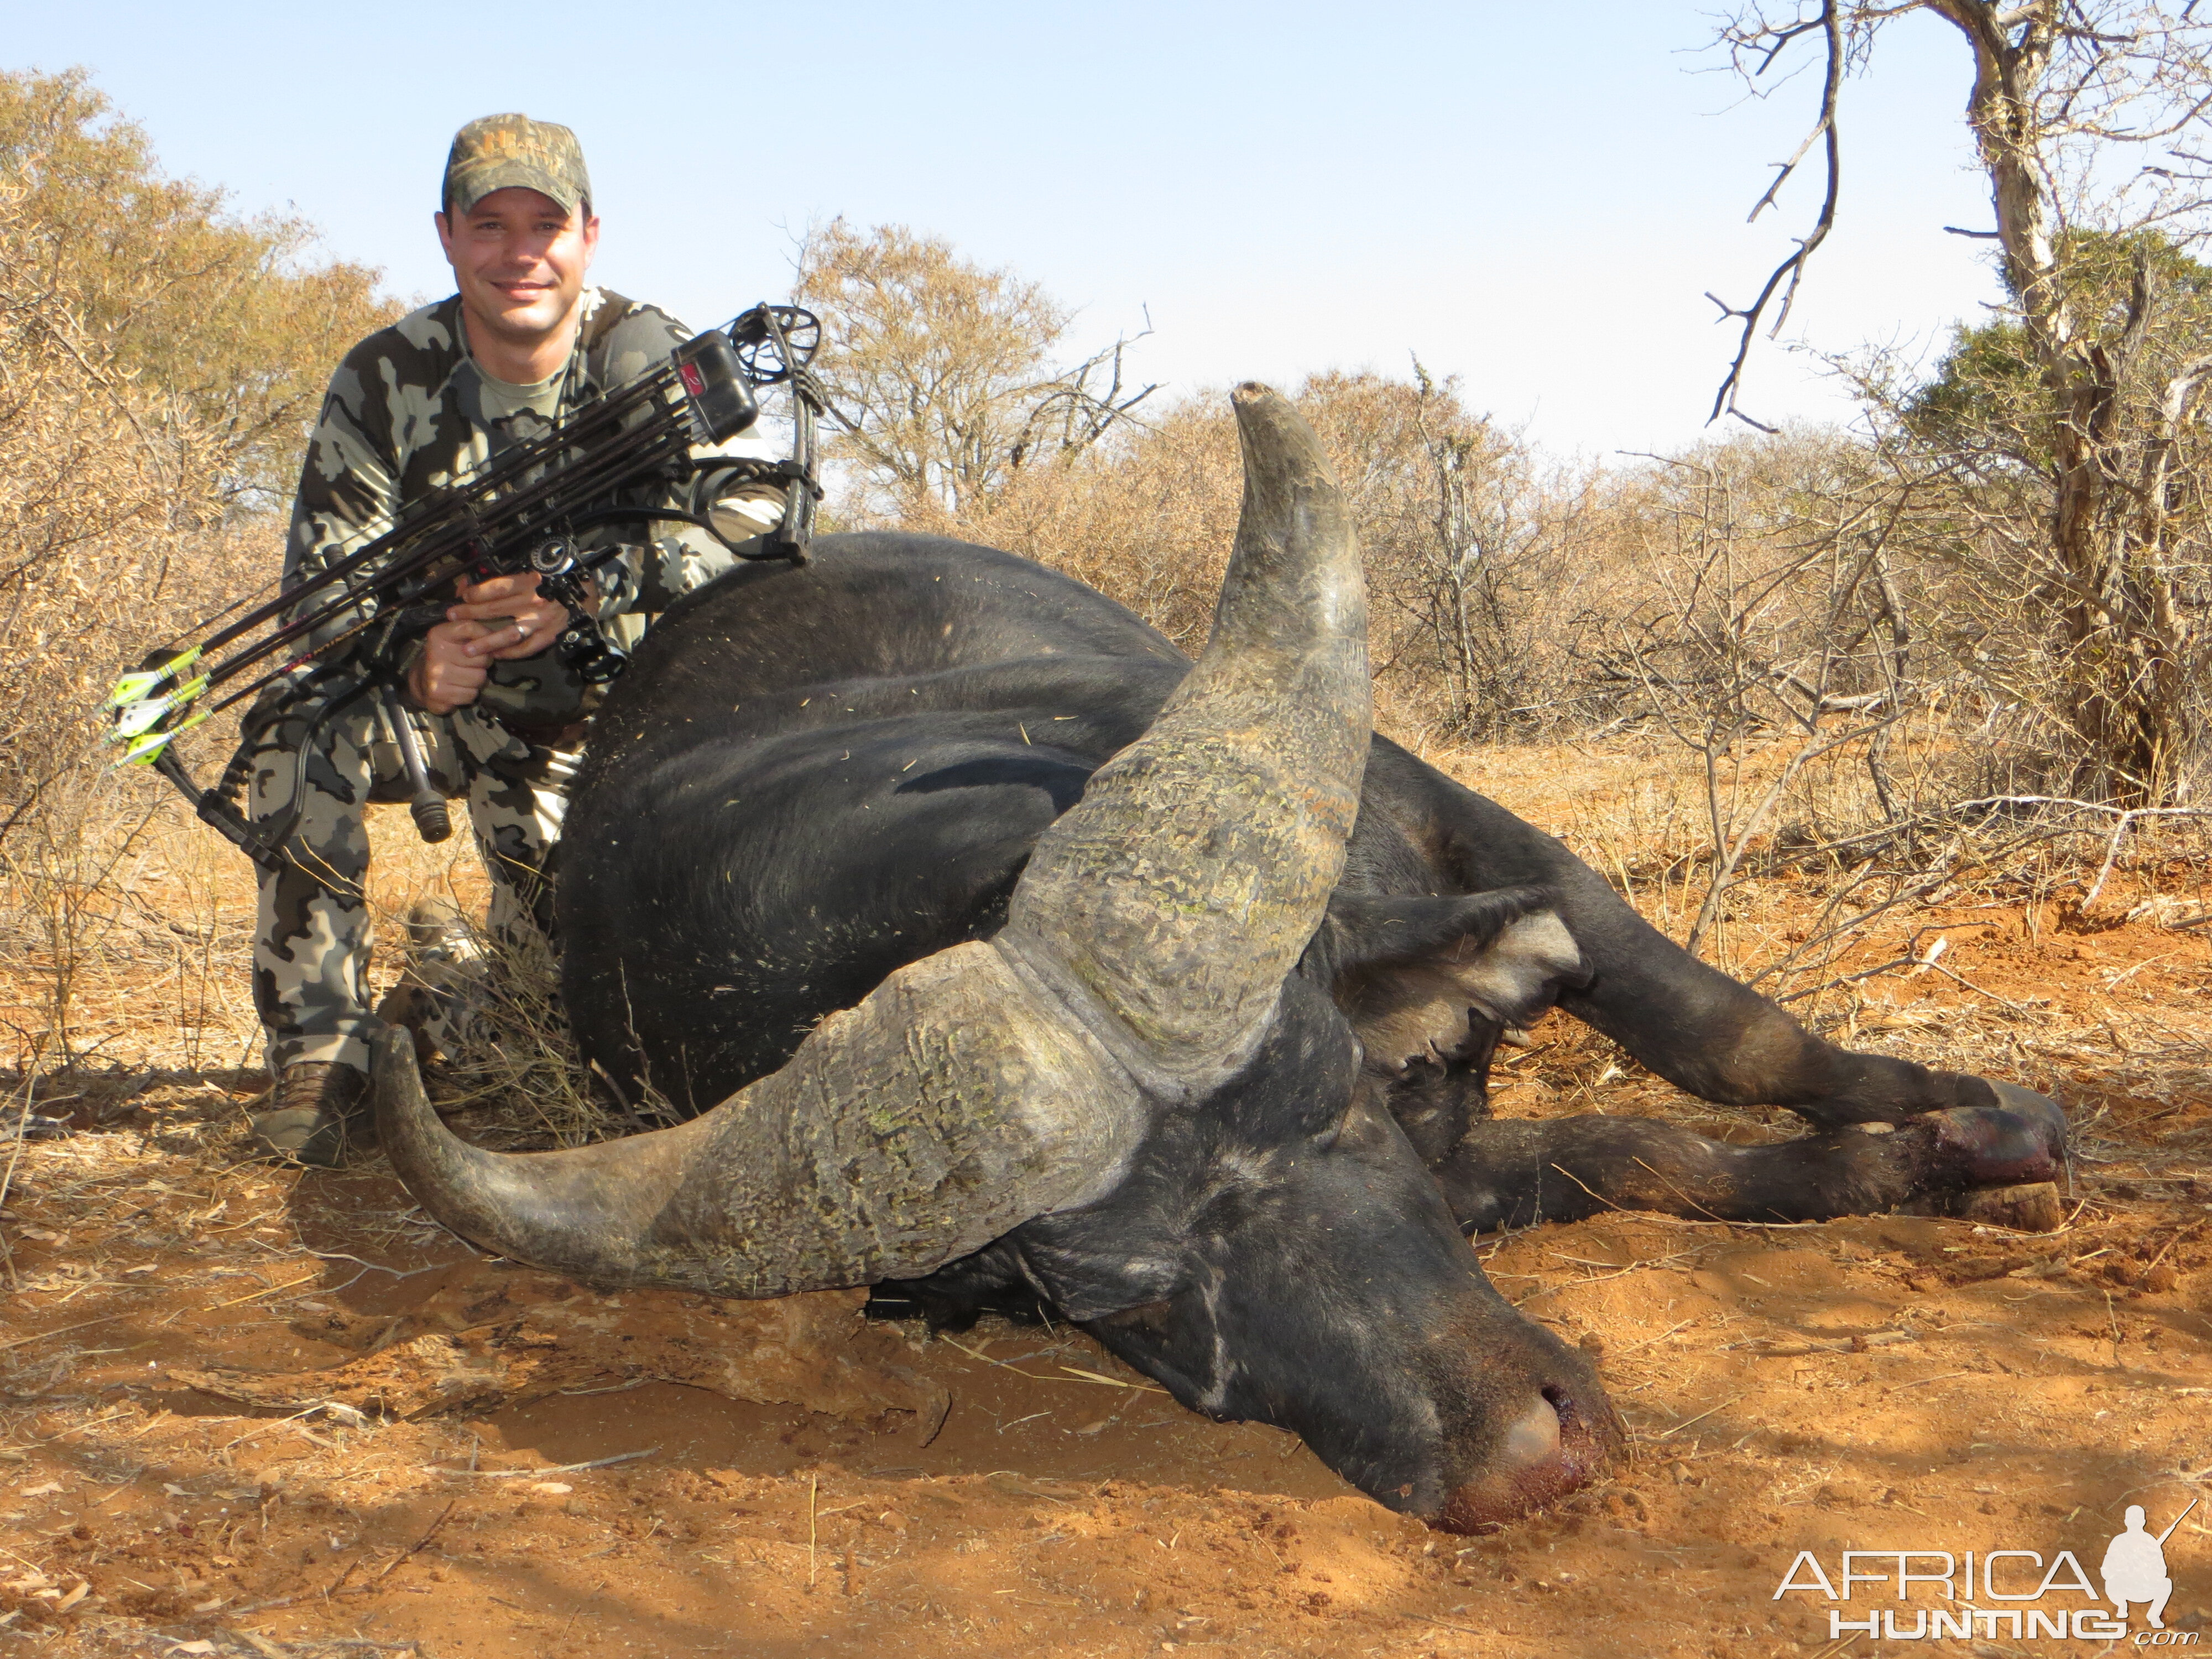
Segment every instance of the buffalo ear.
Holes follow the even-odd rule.
[[[1541,886],[1522,886],[1440,898],[1337,895],[1306,954],[1304,970],[1328,987],[1360,1037],[1370,1061],[1397,1072],[1414,1060],[1473,1058],[1477,1046],[1486,1054],[1498,1030],[1515,1030],[1550,1006],[1561,988],[1587,983],[1589,975],[1571,937],[1555,913],[1556,894]]]
[[[1340,892],[1332,896],[1323,924],[1310,949],[1307,966],[1335,975],[1425,960],[1443,953],[1462,961],[1490,947],[1507,928],[1527,915],[1554,907],[1555,895],[1545,886],[1522,885],[1449,896],[1391,896]]]

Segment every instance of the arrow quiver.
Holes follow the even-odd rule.
[[[427,838],[441,840],[451,830],[396,695],[399,661],[408,644],[442,620],[453,584],[535,571],[541,593],[566,606],[568,620],[553,650],[586,682],[604,684],[627,665],[592,616],[590,574],[623,552],[620,544],[587,551],[576,538],[604,525],[667,520],[698,525],[740,557],[804,562],[821,488],[815,422],[828,404],[807,366],[820,342],[818,320],[796,307],[763,304],[678,347],[666,362],[592,401],[537,439],[513,446],[451,484],[406,506],[394,525],[195,643],[161,647],[118,682],[105,706],[125,763],[149,765],[171,780],[206,821],[265,866],[282,861],[294,821],[257,831],[240,805],[257,731],[248,732],[215,787],[199,787],[175,751],[179,734],[288,677],[296,684],[283,710],[313,709],[295,758],[301,767],[315,734],[338,709],[381,689],[407,765],[415,818]],[[784,486],[787,509],[768,537],[738,543],[715,526],[712,504],[738,485],[766,481]],[[715,453],[757,417],[757,389],[788,386],[793,442],[790,457],[774,462]],[[665,496],[687,485],[690,507],[630,504],[641,495]]]

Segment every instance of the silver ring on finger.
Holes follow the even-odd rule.
[[[518,643],[526,641],[530,636],[532,630],[528,623],[519,618],[514,622],[518,637]]]

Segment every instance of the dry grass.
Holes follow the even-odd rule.
[[[505,940],[471,922],[465,960],[451,991],[467,1012],[456,1022],[451,1048],[434,1066],[428,1084],[441,1112],[483,1114],[489,1120],[476,1131],[483,1143],[508,1151],[575,1146],[679,1121],[682,1115],[655,1090],[628,1106],[586,1070],[560,1002],[557,962],[541,937]]]
[[[1728,886],[1713,955],[1839,1042],[1894,1048],[1928,1063],[2136,1098],[2184,1097],[2212,1071],[2212,1048],[2190,975],[2212,944],[2212,866],[2200,820],[2140,824],[2120,848],[2094,907],[2081,903],[2112,844],[2104,822],[1951,826],[1917,860],[1860,858],[1777,842],[1760,848]],[[260,1042],[247,991],[253,900],[250,866],[226,844],[170,804],[159,804],[95,883],[71,894],[74,945],[63,960],[24,934],[0,962],[0,1019],[14,1035],[15,1103],[42,1112],[137,1079],[252,1074]],[[1428,748],[1425,757],[1564,839],[1663,931],[1678,933],[1701,902],[1711,861],[1696,831],[1704,775],[1674,746],[1618,740],[1600,747]],[[640,1127],[588,1082],[560,1016],[553,969],[541,951],[506,948],[477,933],[483,957],[468,975],[476,1012],[432,1082],[441,1107],[487,1118],[478,1127],[507,1146],[568,1145]],[[454,905],[480,923],[489,884],[464,837],[434,848],[420,842],[401,807],[370,809],[380,993],[406,967],[404,917],[426,898]],[[1559,1101],[1595,1102],[1634,1066],[1607,1045],[1555,1018],[1544,1065],[1516,1059],[1508,1070]],[[2085,969],[2080,990],[2010,960],[2154,939],[2161,958],[2108,988]],[[67,975],[72,1066],[52,1066],[53,981]],[[1939,1014],[1909,1012],[1900,1000],[1937,985],[1954,992]],[[1672,1110],[1728,1117],[1717,1109],[1678,1100]],[[1986,969],[1978,960],[1994,945],[2006,959]]]
[[[0,1277],[41,1334],[0,1352],[0,1510],[23,1521],[0,1588],[74,1654],[141,1651],[149,1638],[313,1654],[374,1608],[380,1639],[450,1655],[453,1628],[418,1629],[413,1593],[456,1596],[492,1644],[532,1639],[534,1573],[559,1578],[543,1644],[607,1577],[598,1559],[571,1581],[568,1558],[617,1549],[653,1595],[605,1602],[608,1620],[650,1646],[655,1609],[700,1595],[722,1620],[896,1618],[917,1652],[989,1651],[988,1625],[963,1636],[880,1599],[908,1548],[935,1583],[1061,1531],[1078,1534],[1066,1583],[1119,1587],[1069,1606],[1037,1650],[1071,1653],[1158,1625],[1132,1608],[1138,1589],[1289,1645],[1321,1571],[1348,1620],[1370,1577],[1386,1587],[1374,1616],[1468,1621],[1467,1602],[1570,1565],[1580,1620],[1648,1617],[1604,1599],[1649,1550],[1718,1550],[1753,1513],[1778,1537],[1892,1519],[1883,1498],[1929,1514],[1976,1481],[2027,1480],[2027,1452],[1996,1472],[1942,1463],[1966,1420],[2065,1471],[2057,1511],[2109,1499],[2115,1466],[2164,1481],[2163,1449],[2189,1419],[2186,1297],[2201,1285],[2212,1119],[2212,941],[2185,921],[2212,896],[2188,829],[2156,829],[2123,856],[2094,915],[2078,910],[2103,848],[2051,843],[2043,866],[1977,872],[1867,925],[1829,971],[1874,965],[1931,929],[1966,985],[1904,965],[1837,987],[1820,1005],[1838,1039],[2058,1090],[2078,1123],[2068,1224],[2034,1240],[1974,1235],[1961,1224],[1869,1222],[1790,1230],[1622,1216],[1481,1242],[1489,1275],[1526,1312],[1594,1346],[1641,1449],[1637,1462],[1555,1520],[1428,1556],[1418,1532],[1353,1501],[1284,1436],[1206,1425],[1139,1392],[1053,1379],[1119,1371],[1085,1340],[985,1328],[900,1360],[959,1395],[954,1429],[928,1449],[846,1430],[823,1415],[745,1413],[708,1395],[626,1378],[619,1335],[655,1336],[658,1301],[590,1302],[566,1354],[585,1369],[543,1420],[515,1407],[385,1423],[334,1391],[369,1340],[449,1274],[479,1273],[372,1163],[344,1176],[298,1177],[244,1160],[244,1116],[259,1085],[241,969],[252,900],[245,863],[198,827],[161,814],[102,890],[101,929],[79,960],[76,1005],[93,1059],[68,1075],[13,1078],[8,1103],[67,1120],[70,1132],[15,1148],[0,1218]],[[1690,814],[1701,780],[1672,746],[1616,743],[1603,749],[1431,750],[1431,758],[1627,877],[1632,898],[1680,922],[1692,901],[1645,836]],[[1718,1108],[1678,1096],[1587,1030],[1554,1015],[1496,1074],[1501,1113],[1653,1113],[1733,1141],[1795,1133],[1786,1113]],[[471,1133],[539,1146],[608,1127],[562,1071],[562,1036],[525,997],[457,1069],[476,1094]],[[487,889],[471,853],[422,845],[399,806],[374,810],[374,903],[386,940],[424,896],[481,908]],[[1775,959],[1842,872],[1759,865],[1736,886],[1728,938],[1747,967]],[[320,1370],[276,1406],[225,1407],[144,1367]],[[1250,1496],[1305,1536],[1269,1546],[1301,1571],[1278,1597],[1275,1559],[1235,1554]],[[1764,1607],[1786,1550],[1680,1607]],[[534,1468],[529,1480],[457,1482],[423,1471],[483,1466]],[[678,1449],[619,1472],[558,1469],[656,1444]],[[2125,1429],[2091,1420],[2096,1389],[2124,1389]],[[1222,1575],[1201,1588],[1164,1547],[1168,1538]],[[1542,1625],[1490,1651],[1555,1651]],[[920,1513],[921,1527],[855,1528],[858,1516]],[[820,1541],[818,1601],[804,1588],[810,1525]],[[1986,1324],[2008,1318],[2036,1334],[2032,1355]],[[450,1323],[484,1318],[464,1275]],[[686,1529],[655,1539],[632,1500]],[[1778,1651],[1772,1632],[1708,1652]],[[2029,1501],[2008,1527],[2055,1525]],[[1317,1545],[1344,1504],[1346,1540]],[[99,1597],[52,1611],[82,1581]],[[1316,1625],[1317,1653],[1351,1638]],[[323,1559],[330,1538],[374,1540]],[[106,1542],[77,1550],[73,1522]]]
[[[270,508],[299,465],[298,444],[332,362],[346,344],[393,313],[363,268],[313,260],[312,228],[274,216],[244,222],[227,212],[221,191],[162,175],[143,132],[115,113],[82,72],[0,71],[0,962],[20,992],[7,1025],[20,1065],[69,1071],[102,1062],[131,1022],[210,1021],[234,975],[212,914],[195,907],[205,853],[153,832],[173,819],[168,787],[143,774],[112,774],[97,710],[118,674],[166,642],[200,638],[207,618],[275,584],[283,527]],[[193,735],[201,765],[228,753],[234,721],[215,720]],[[159,896],[148,864],[176,864],[174,890]],[[129,985],[121,1021],[112,1014],[118,970]],[[85,988],[100,1008],[84,1026],[76,1000]]]

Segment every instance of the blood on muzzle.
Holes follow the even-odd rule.
[[[1617,1416],[1599,1390],[1587,1397],[1557,1384],[1547,1384],[1505,1431],[1497,1455],[1488,1470],[1450,1492],[1439,1513],[1425,1518],[1438,1529],[1463,1534],[1492,1532],[1565,1498],[1606,1473],[1624,1449],[1625,1435]]]

